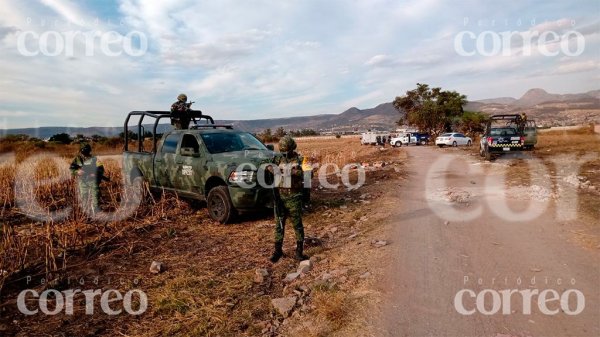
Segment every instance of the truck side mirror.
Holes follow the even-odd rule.
[[[267,143],[266,148],[272,151],[274,151],[274,145],[270,144],[268,144]]]

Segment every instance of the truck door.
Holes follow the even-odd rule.
[[[180,148],[176,157],[175,161],[177,169],[172,180],[175,189],[186,192],[190,192],[194,194],[198,194],[202,195],[202,191],[203,161],[206,162],[206,155],[200,149],[199,142],[194,134],[187,133],[183,135]]]
[[[172,180],[173,172],[176,167],[176,155],[179,142],[181,138],[181,133],[172,133],[167,135],[163,142],[159,152],[157,152],[155,160],[154,170],[157,186],[168,188],[174,188]]]

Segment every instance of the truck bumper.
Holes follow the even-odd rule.
[[[512,144],[496,144],[498,145],[488,146],[488,149],[490,153],[501,153],[514,152],[523,151],[524,150],[523,146],[519,145],[520,146],[516,146]]]
[[[243,211],[250,210],[254,210],[266,207],[271,206],[273,202],[273,193],[271,189],[257,188],[249,189],[236,186],[228,186],[230,196],[234,207],[238,210]]]

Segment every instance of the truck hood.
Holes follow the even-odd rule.
[[[274,156],[275,152],[268,150],[247,150],[243,151],[237,151],[220,153],[211,155],[213,162],[219,166],[227,166],[235,168],[242,164],[246,164],[250,163],[257,167],[258,167],[263,163],[270,162]]]

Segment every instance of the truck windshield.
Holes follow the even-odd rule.
[[[203,141],[211,154],[229,152],[251,150],[268,150],[261,142],[252,135],[248,133],[208,133],[201,135]]]
[[[490,132],[490,135],[493,136],[513,136],[517,135],[517,131],[513,128],[492,128]]]

